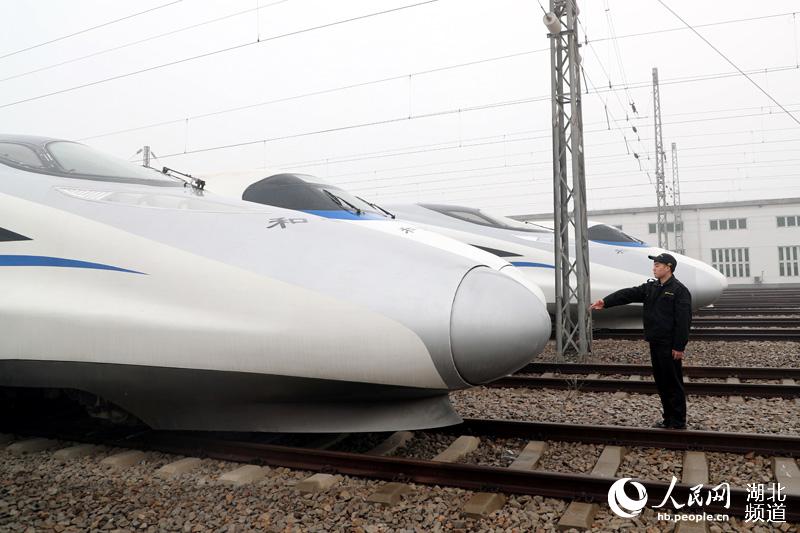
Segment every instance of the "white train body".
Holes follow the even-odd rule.
[[[549,337],[550,320],[540,298],[516,281],[476,260],[409,240],[293,211],[219,197],[63,140],[0,135],[0,387],[59,389],[91,394],[121,408],[155,428],[257,431],[372,431],[447,425],[459,420],[447,401],[448,391],[495,379],[524,365],[541,350]]]
[[[481,243],[513,255],[506,257],[513,265],[520,266],[529,261],[534,263],[533,268],[525,270],[544,291],[552,313],[554,307],[554,298],[552,270],[549,284],[541,280],[543,268],[554,268],[554,237],[552,227],[539,223],[524,223],[510,218],[494,215],[478,209],[463,206],[432,204],[390,204],[385,207],[400,219],[412,221],[466,242]],[[589,253],[591,264],[591,299],[596,300],[618,289],[641,284],[651,276],[652,262],[648,257],[657,255],[665,250],[651,246],[612,227],[603,224],[589,223]],[[672,252],[678,263],[675,275],[691,290],[694,309],[709,305],[716,301],[727,286],[726,278],[711,266],[689,257]],[[594,327],[614,329],[641,328],[641,308],[638,304],[610,309],[593,315]]]

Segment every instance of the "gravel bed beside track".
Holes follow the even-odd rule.
[[[629,448],[627,453],[617,473],[617,477],[627,477],[670,482],[674,476],[681,480],[683,461],[683,452],[653,448]]]
[[[781,367],[800,368],[800,342],[784,341],[690,341],[684,364],[696,366],[732,366]],[[593,351],[591,359],[584,362],[593,363],[650,364],[649,346],[642,340],[597,339],[592,341]],[[535,360],[539,362],[560,362],[555,353],[555,344],[551,341]]]
[[[527,444],[527,440],[514,438],[506,439],[499,438],[487,440],[482,438],[479,446],[477,450],[467,456],[463,461],[464,463],[505,468],[509,466],[517,457]]]
[[[556,441],[548,441],[546,450],[542,456],[536,468],[538,470],[551,471],[569,473],[590,473],[596,462],[602,452],[603,445],[569,443]]]
[[[750,483],[767,483],[775,481],[772,471],[771,458],[766,456],[751,454],[745,456],[723,453],[706,453],[709,472],[709,483],[714,484],[729,482],[731,486],[744,488]]]
[[[457,412],[463,417],[508,419],[564,423],[621,425],[643,427],[649,427],[660,418],[660,402],[657,395],[631,394],[624,398],[615,398],[612,393],[585,393],[574,390],[478,387],[473,389],[451,393],[450,398]],[[761,433],[800,434],[800,405],[792,399],[768,398],[746,398],[744,403],[732,403],[721,397],[689,396],[687,401],[688,425],[689,429]]]
[[[98,465],[102,455],[60,465],[48,453],[19,457],[0,451],[0,530],[16,532],[53,531],[70,533],[89,530],[157,532],[162,531],[193,532],[302,531],[306,532],[343,531],[362,533],[429,531],[519,531],[556,532],[556,523],[568,505],[566,501],[527,496],[509,496],[503,509],[483,519],[468,518],[459,510],[473,493],[465,490],[412,485],[415,491],[395,507],[383,507],[364,500],[383,483],[344,476],[340,485],[321,494],[298,494],[293,485],[311,473],[280,468],[268,468],[266,478],[252,485],[236,488],[220,484],[216,479],[201,484],[198,479],[237,468],[239,464],[205,460],[199,476],[196,472],[167,482],[152,476],[154,463],[179,458],[160,455],[124,472],[112,472]],[[672,523],[658,522],[651,510],[632,520],[615,517],[602,505],[591,531],[631,530],[652,533],[671,530]],[[735,519],[730,525],[721,524],[721,531],[740,531],[750,529]],[[758,531],[780,531],[774,527],[764,527]]]
[[[438,454],[442,452],[456,440],[457,436],[445,434],[427,433],[423,433],[417,432],[412,440],[404,446],[397,449],[393,455],[395,456],[429,460]]]

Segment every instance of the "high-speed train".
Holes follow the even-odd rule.
[[[48,389],[80,400],[95,411],[121,409],[157,429],[310,432],[378,431],[442,426],[459,422],[446,393],[502,377],[529,362],[549,338],[551,322],[540,297],[511,277],[476,260],[407,239],[287,209],[234,200],[207,193],[197,179],[180,180],[119,160],[77,143],[44,137],[1,135],[0,148],[0,398],[16,395],[22,389]]]
[[[340,188],[319,182],[315,177],[309,175],[271,172],[260,169],[258,170],[235,171],[201,175],[209,191],[237,199],[300,211],[317,216],[354,224],[391,235],[408,239],[457,254],[482,263],[511,277],[539,296],[542,302],[547,303],[543,290],[509,262],[497,255],[443,235],[439,232],[429,231],[404,221],[395,220],[392,214]]]
[[[522,222],[506,217],[491,214],[483,210],[464,206],[433,204],[407,204],[385,206],[399,218],[410,220],[428,227],[446,228],[446,235],[455,236],[457,232],[466,233],[496,240],[498,248],[507,250],[512,245],[514,253],[519,253],[518,245],[550,254],[551,262],[554,255],[554,236],[552,227],[538,223]],[[650,276],[652,261],[648,256],[655,256],[667,250],[656,247],[652,247],[614,227],[592,221],[588,228],[592,297],[593,301],[607,295],[611,286],[626,287],[641,283]],[[679,263],[675,274],[692,292],[692,304],[695,309],[709,305],[718,299],[727,285],[726,277],[709,265],[684,255],[671,252]],[[617,328],[641,327],[641,315],[637,305],[622,307],[624,315],[611,316],[605,313],[619,308],[614,308],[593,315],[594,327]],[[638,277],[638,283],[634,279],[618,277],[617,282],[600,287],[597,282],[604,283],[606,274],[598,267],[613,268],[617,273],[607,273],[616,276],[623,271]],[[521,259],[511,258],[510,262],[519,266]],[[632,315],[632,321],[625,315]]]
[[[497,256],[519,268],[528,279],[543,290],[550,314],[555,312],[554,261],[553,232],[548,228],[503,217],[494,217],[477,209],[426,204],[392,205],[379,206],[310,175],[291,173],[272,174],[267,170],[222,173],[207,175],[210,189],[233,197],[264,204],[294,209],[329,218],[350,220],[375,229],[388,227],[391,220],[400,227],[416,231],[427,230],[441,234]],[[621,288],[639,285],[648,279],[652,263],[646,256],[659,253],[651,248],[593,243],[591,247],[591,297],[595,300]],[[715,270],[690,258],[678,258],[681,279],[698,292],[693,305],[704,306],[716,299],[724,286]],[[641,328],[641,309],[636,305],[611,308],[593,316],[594,327],[602,329]],[[706,269],[711,271],[702,286],[694,282],[699,278],[694,270],[701,270],[704,277]],[[604,249],[621,250],[610,257],[603,253]]]

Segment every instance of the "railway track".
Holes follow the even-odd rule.
[[[544,377],[512,375],[492,382],[484,386],[495,388],[518,388],[572,390],[578,390],[582,392],[622,392],[638,394],[657,394],[657,389],[654,381],[648,380],[628,380],[593,378],[589,379],[572,377]],[[769,398],[800,398],[800,385],[795,384],[779,385],[756,383],[728,383],[684,381],[684,389],[687,395],[712,396],[735,396]]]
[[[766,329],[748,328],[744,329],[724,328],[697,328],[693,326],[690,334],[692,340],[762,340],[785,341],[800,341],[800,328],[782,328]],[[593,337],[599,339],[642,339],[642,331],[633,329],[621,329],[617,330],[598,330],[593,333]]]
[[[606,502],[610,488],[617,478],[597,475],[560,473],[534,470],[512,465],[508,468],[436,461],[285,446],[206,434],[146,431],[121,437],[100,432],[88,433],[63,427],[59,432],[17,428],[16,433],[32,432],[40,436],[145,450],[245,463],[366,477],[375,479],[454,487],[477,491],[536,495],[572,500]],[[459,435],[498,438],[517,438],[532,441],[548,440],[630,447],[651,446],[676,450],[700,450],[743,454],[754,453],[800,458],[800,437],[687,430],[682,431],[613,426],[597,426],[493,420],[467,419],[462,425],[446,428],[446,432]],[[712,502],[701,509],[705,512],[745,516],[747,507],[747,490],[740,488],[731,488],[729,508],[721,502]],[[648,505],[653,506],[664,500],[670,488],[669,482],[639,480],[647,491]],[[786,521],[800,521],[800,495],[789,493],[785,500]],[[680,483],[672,487],[672,496],[678,501],[688,501],[692,484]]]
[[[553,373],[571,375],[648,375],[653,372],[650,365],[621,364],[596,364],[536,362],[527,365],[517,372],[522,374]],[[691,378],[712,378],[723,379],[735,377],[741,379],[761,379],[765,380],[778,379],[791,379],[800,380],[800,368],[758,367],[702,366],[683,366],[682,371],[684,376]]]

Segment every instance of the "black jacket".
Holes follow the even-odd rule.
[[[645,337],[647,341],[658,341],[671,343],[674,350],[683,351],[688,341],[692,315],[691,300],[691,292],[678,280],[673,276],[662,286],[658,280],[653,279],[637,287],[628,288],[617,291],[603,298],[605,308],[637,302],[643,303],[643,320]]]

